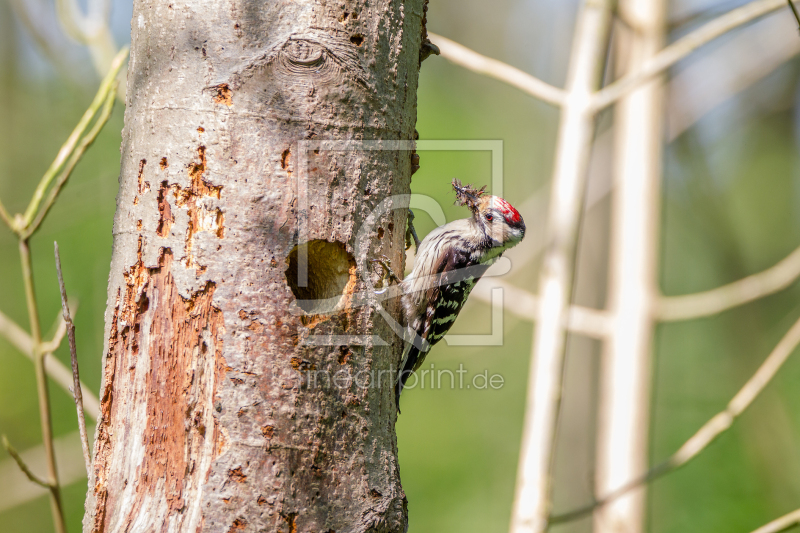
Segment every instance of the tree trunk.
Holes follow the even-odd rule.
[[[122,162],[106,318],[106,348],[92,482],[83,531],[164,531],[397,532],[406,530],[406,500],[399,481],[395,429],[396,415],[390,369],[395,368],[403,345],[372,304],[355,305],[377,276],[367,258],[387,255],[399,271],[402,267],[407,195],[383,203],[388,196],[408,193],[413,160],[410,150],[337,149],[297,141],[380,139],[410,141],[414,135],[420,48],[425,39],[423,0],[255,1],[137,0],[134,6]],[[380,205],[388,208],[377,215],[362,248],[356,238],[371,211]],[[397,304],[386,304],[389,314],[396,316]]]
[[[659,213],[663,138],[663,79],[657,79],[631,92],[617,102],[614,109],[615,154],[612,205],[608,294],[608,310],[613,315],[612,327],[604,345],[600,374],[595,486],[598,499],[604,497],[645,473],[648,467],[648,440],[650,428],[651,368],[654,308],[658,294]],[[636,71],[647,60],[663,48],[667,7],[665,0],[621,0],[618,5],[618,16],[626,25],[617,35],[617,61],[621,75]],[[645,531],[646,501],[645,485],[594,511],[594,533],[640,533]]]

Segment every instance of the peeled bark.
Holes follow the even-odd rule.
[[[301,140],[412,140],[414,132],[420,49],[425,39],[423,0],[255,1],[136,0],[134,7],[122,160],[108,300],[101,412],[95,441],[94,478],[87,500],[84,532],[161,531],[400,532],[407,528],[406,500],[399,479],[395,431],[396,414],[389,370],[396,366],[403,345],[373,305],[355,305],[358,294],[372,295],[365,280],[376,278],[368,258],[386,255],[398,270],[402,269],[407,196],[387,202],[360,247],[356,236],[370,213],[390,195],[408,194],[413,156],[409,150],[299,150]],[[320,297],[335,303],[327,308],[296,302]],[[397,316],[396,304],[384,304],[390,315]]]

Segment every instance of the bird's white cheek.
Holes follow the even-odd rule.
[[[501,224],[492,224],[490,228],[490,235],[493,241],[497,244],[504,242],[505,238],[504,229]]]

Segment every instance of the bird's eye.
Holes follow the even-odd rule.
[[[491,213],[487,213],[485,216],[485,219],[490,222],[493,220],[493,215]]]

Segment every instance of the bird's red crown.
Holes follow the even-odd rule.
[[[510,224],[515,224],[520,222],[521,217],[518,211],[512,206],[502,198],[496,197],[497,204],[495,207],[501,212],[502,212],[506,220]]]

